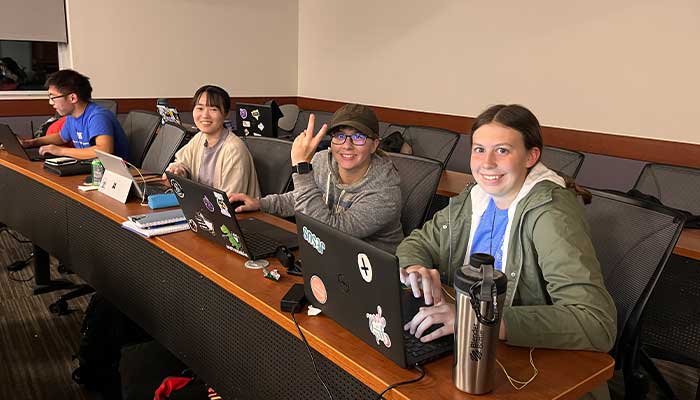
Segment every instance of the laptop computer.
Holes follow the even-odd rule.
[[[146,199],[152,194],[159,194],[164,193],[167,189],[166,185],[149,183],[140,179],[137,181],[130,171],[123,159],[117,156],[97,150],[95,150],[97,157],[102,163],[106,171],[110,171],[120,176],[127,178],[133,182],[131,191],[140,199]]]
[[[8,125],[4,124],[0,124],[0,142],[7,151],[12,154],[30,161],[42,161],[48,158],[52,158],[57,156],[49,154],[41,155],[38,148],[24,148],[19,141],[19,139]]]
[[[298,247],[296,234],[292,233],[273,225],[254,218],[248,218],[237,220],[234,206],[230,204],[226,193],[183,177],[166,172],[168,178],[179,203],[192,231],[198,235],[222,246],[244,257],[254,260],[262,259],[275,255],[279,246],[285,246],[290,250]]]
[[[273,102],[268,105],[241,103],[236,103],[236,121],[237,135],[242,136],[254,136],[277,137],[277,121],[282,116],[276,103]]]
[[[453,336],[446,336],[424,344],[404,330],[403,326],[416,314],[423,301],[414,297],[411,290],[401,286],[399,275],[399,264],[396,256],[379,249],[364,241],[341,232],[304,214],[297,213],[296,217],[306,296],[309,302],[382,354],[404,368],[410,368],[417,364],[422,364],[450,353],[453,346]]]

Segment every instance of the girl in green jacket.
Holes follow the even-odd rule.
[[[496,267],[506,273],[508,284],[499,337],[513,345],[564,349],[611,350],[616,336],[616,310],[611,297],[605,288],[600,266],[595,254],[581,204],[572,190],[566,188],[565,180],[543,165],[540,160],[543,145],[539,122],[530,111],[520,105],[498,105],[489,108],[478,116],[472,128],[471,170],[476,183],[457,196],[420,229],[416,230],[399,245],[397,252],[400,261],[402,281],[411,287],[416,297],[423,297],[426,305],[404,328],[425,342],[454,332],[455,306],[443,298],[441,283],[452,284],[454,272],[468,261],[468,255],[477,252],[485,252],[496,256]],[[442,325],[428,335],[423,333],[433,324]]]

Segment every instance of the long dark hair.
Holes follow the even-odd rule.
[[[528,109],[522,105],[514,104],[507,105],[503,104],[499,104],[490,107],[477,116],[471,130],[471,135],[482,126],[491,123],[497,123],[512,129],[520,133],[523,139],[525,147],[528,151],[534,148],[540,149],[540,158],[536,162],[540,162],[542,152],[544,147],[541,129],[539,122],[535,115]],[[592,196],[590,192],[576,184],[575,180],[568,176],[557,173],[565,179],[566,187],[573,190],[576,194],[581,196],[585,204],[590,204]]]

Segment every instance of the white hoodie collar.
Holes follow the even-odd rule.
[[[529,172],[519,192],[514,200],[509,207],[508,212],[508,224],[506,230],[506,236],[503,243],[503,265],[506,266],[508,243],[510,239],[514,212],[520,200],[527,196],[534,186],[538,183],[544,181],[550,181],[562,187],[566,186],[565,181],[563,178],[540,162],[538,162]],[[487,193],[477,184],[470,192],[472,207],[472,215],[469,240],[467,251],[467,260],[471,250],[472,242],[475,232],[486,209],[492,196]]]

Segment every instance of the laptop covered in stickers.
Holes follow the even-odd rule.
[[[260,104],[236,103],[236,132],[238,136],[253,136],[278,137],[277,126],[278,121],[282,114],[276,102],[273,101],[268,104],[262,105]]]
[[[399,276],[399,264],[396,256],[379,249],[364,241],[346,234],[302,213],[297,213],[296,218],[306,297],[312,305],[347,329],[374,349],[404,368],[411,368],[416,364],[422,364],[451,353],[453,345],[453,336],[449,335],[425,344],[402,329],[418,311],[423,299],[416,299],[409,288],[402,286]]]
[[[238,220],[234,211],[235,207],[229,201],[225,192],[213,188],[174,174],[166,172],[167,177],[176,196],[179,204],[192,231],[198,235],[242,256],[252,260],[256,260],[274,256],[281,245],[293,250],[297,246],[297,238],[295,234],[268,223],[255,218],[246,218]]]

